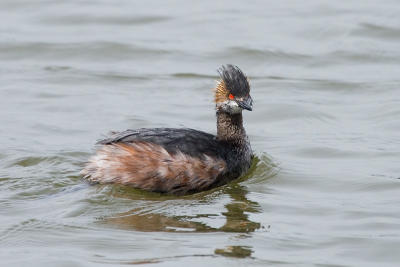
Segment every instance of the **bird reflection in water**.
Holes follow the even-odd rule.
[[[235,184],[226,187],[222,192],[230,195],[232,201],[224,206],[228,210],[222,213],[226,218],[226,222],[222,227],[216,228],[209,226],[205,223],[197,221],[203,218],[212,218],[216,214],[198,214],[191,216],[169,216],[161,213],[153,212],[147,212],[140,208],[134,209],[127,212],[117,214],[111,217],[105,219],[105,223],[126,229],[130,229],[140,231],[156,231],[179,232],[187,231],[198,232],[212,232],[216,231],[229,232],[252,232],[261,227],[260,223],[250,221],[248,217],[248,212],[256,213],[261,211],[258,203],[251,201],[246,198],[247,191],[243,185]]]
[[[238,181],[216,189],[211,192],[203,192],[195,195],[187,196],[177,200],[178,206],[182,204],[179,200],[186,201],[191,201],[204,204],[209,204],[210,195],[212,199],[227,195],[230,197],[230,202],[224,206],[226,211],[216,214],[199,214],[179,216],[173,215],[167,215],[161,212],[162,207],[148,210],[148,205],[140,205],[139,207],[126,212],[116,214],[111,217],[106,218],[101,222],[121,228],[139,231],[192,232],[226,232],[249,233],[261,228],[261,223],[249,220],[249,213],[258,213],[262,211],[258,203],[247,198],[248,192],[245,186],[239,184],[239,182],[245,180],[254,175],[270,178],[276,175],[277,169],[269,157],[264,155],[259,158],[255,157],[249,173],[244,177]],[[121,188],[112,191],[113,197],[133,199],[147,202],[151,205],[153,203],[159,204],[169,200],[176,200],[176,197],[170,196],[161,196],[156,194],[141,192],[134,189]],[[222,214],[227,221],[220,227],[212,227],[205,222],[209,219],[212,219]],[[171,205],[176,205],[176,202]]]

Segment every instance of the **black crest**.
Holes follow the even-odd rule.
[[[250,90],[250,86],[246,76],[238,67],[230,64],[225,65],[227,66],[221,66],[218,71],[222,80],[223,80],[228,90],[235,96],[240,96],[238,97],[246,96],[249,94]]]

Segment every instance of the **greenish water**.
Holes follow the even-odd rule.
[[[162,266],[190,265],[199,266],[397,266],[400,260],[399,156],[400,152],[400,64],[400,5],[395,1],[281,1],[223,2],[151,1],[18,1],[5,0],[0,3],[0,120],[0,266],[88,266],[144,264]],[[225,63],[237,64],[249,75],[255,110],[244,113],[245,127],[257,156],[249,173],[237,181],[210,191],[183,197],[159,195],[121,186],[91,186],[81,180],[79,173],[88,157],[94,152],[94,142],[111,130],[146,127],[188,127],[216,133],[212,91],[218,78],[216,68]]]

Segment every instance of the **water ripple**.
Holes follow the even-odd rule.
[[[147,47],[143,47],[117,42],[105,41],[101,42],[96,42],[59,43],[39,42],[10,43],[2,42],[0,45],[0,58],[4,60],[11,60],[31,58],[68,58],[83,59],[108,60],[124,60],[131,59],[155,57],[169,54],[173,51],[169,51],[160,49],[152,49]]]
[[[79,25],[97,25],[101,24],[108,25],[126,26],[135,25],[150,24],[164,22],[171,19],[171,17],[163,16],[108,16],[95,16],[87,14],[82,14],[80,15],[69,15],[49,17],[39,19],[39,22],[51,25],[59,26],[72,25],[74,26]]]
[[[352,31],[352,34],[356,36],[360,36],[366,38],[372,38],[377,40],[386,41],[390,40],[391,41],[396,41],[400,39],[400,27],[387,26],[370,23],[361,23],[358,28]]]

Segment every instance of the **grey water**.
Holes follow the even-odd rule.
[[[0,266],[124,266],[134,264],[161,266],[345,266],[399,266],[400,258],[400,121],[400,3],[396,1],[353,0],[349,1],[175,1],[81,0],[57,1],[1,0],[0,8]],[[94,143],[110,131],[144,127],[188,127],[216,133],[212,90],[218,77],[216,69],[226,63],[236,64],[249,76],[254,104],[253,112],[244,112],[245,127],[257,156],[249,173],[238,180],[210,191],[182,197],[165,196],[120,186],[90,186],[78,175],[88,157],[95,151]]]

